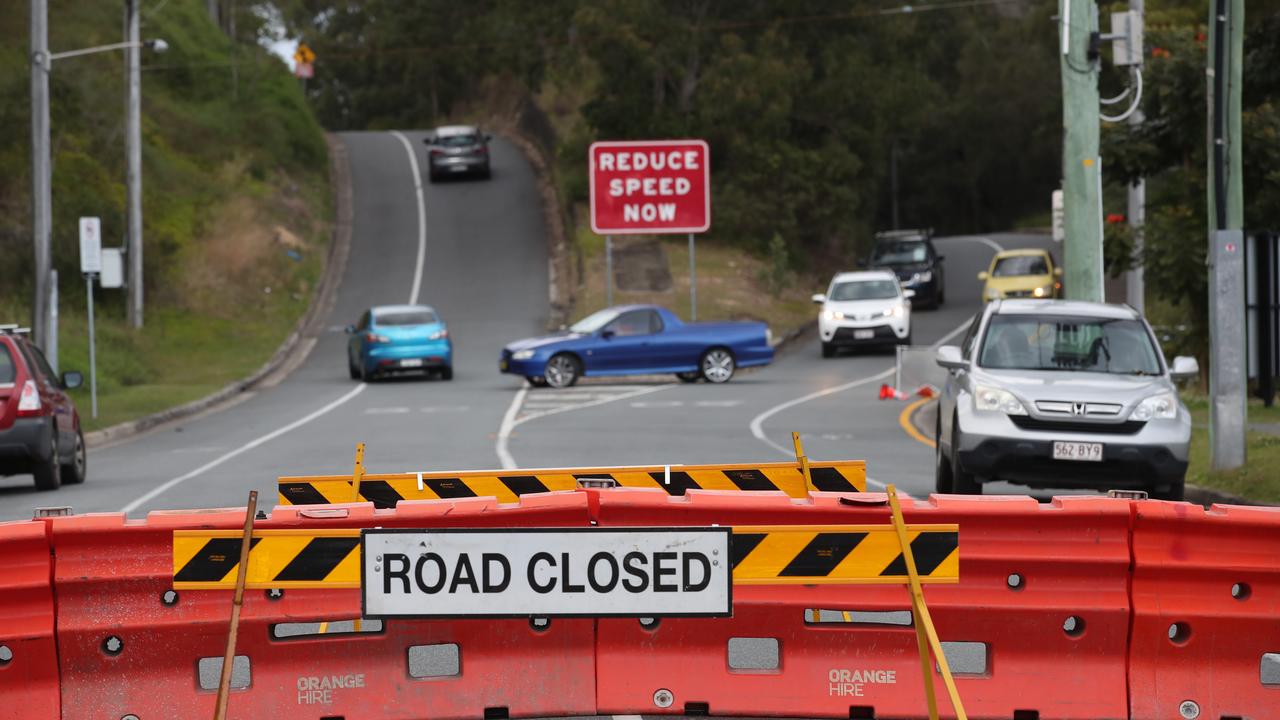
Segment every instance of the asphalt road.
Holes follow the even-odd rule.
[[[37,506],[69,505],[77,512],[126,511],[135,516],[158,509],[242,506],[249,490],[258,489],[261,507],[274,504],[277,475],[350,472],[355,443],[367,442],[366,467],[373,472],[551,466],[774,461],[790,458],[790,431],[800,431],[812,459],[868,459],[873,488],[889,482],[915,496],[932,489],[932,449],[907,435],[898,422],[905,403],[876,399],[894,364],[893,352],[848,354],[821,360],[815,332],[788,345],[771,367],[741,373],[726,385],[684,385],[664,380],[586,382],[567,390],[527,389],[522,380],[496,372],[499,348],[511,339],[542,332],[547,318],[547,254],[540,198],[533,173],[518,149],[499,139],[492,144],[493,180],[428,184],[414,179],[426,158],[421,133],[346,133],[354,187],[353,243],[329,326],[304,363],[281,383],[251,394],[235,406],[90,453],[87,483],[38,494],[25,476],[0,479],[0,519],[27,518]],[[347,378],[343,328],[371,305],[415,301],[434,304],[447,321],[456,345],[453,381],[398,380],[361,384]],[[1042,235],[941,238],[937,244],[947,259],[947,303],[941,310],[915,313],[914,342],[928,346],[955,337],[979,306],[978,270],[985,269],[995,248],[1051,245]]]

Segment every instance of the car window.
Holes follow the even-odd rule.
[[[1049,274],[1046,258],[1042,255],[1029,255],[1025,256],[1011,256],[999,259],[992,272],[992,276],[999,277],[1042,275]]]
[[[664,324],[659,314],[655,311],[648,311],[650,316],[649,325],[651,335],[652,334],[656,334],[662,332],[664,328]]]
[[[881,279],[873,280],[860,280],[844,282],[835,284],[828,295],[828,299],[836,302],[896,298],[899,293],[899,286],[896,280]]]
[[[962,357],[966,359],[970,358],[973,347],[981,321],[982,315],[977,313],[972,320],[961,343]]]
[[[375,317],[376,323],[381,326],[408,326],[432,324],[439,321],[438,316],[432,311],[424,309],[416,310],[390,311],[378,313]]]
[[[52,369],[39,348],[33,345],[27,345],[29,356],[33,361],[39,372],[50,384],[58,385],[56,374]]]
[[[605,309],[596,312],[570,326],[569,330],[574,333],[589,334],[596,332],[602,328],[615,318],[618,314],[616,310],[610,309]]]
[[[16,377],[16,365],[9,349],[6,344],[0,342],[0,384],[8,384],[14,382]]]
[[[622,337],[653,334],[653,324],[655,313],[651,310],[639,310],[624,313],[608,325],[607,329],[612,331],[618,337]]]
[[[1003,369],[1098,372],[1118,374],[1157,375],[1162,373],[1158,355],[1144,324],[1137,320],[1125,319],[1048,316],[998,315],[992,317],[984,336],[979,363],[984,368]]]
[[[369,327],[371,314],[367,311],[361,315],[356,328],[361,331],[365,330]]]
[[[928,248],[924,242],[916,240],[917,241],[881,241],[876,244],[873,253],[873,262],[878,263],[896,264],[903,263],[919,263],[926,262],[928,258]]]
[[[464,147],[474,145],[479,143],[479,137],[474,134],[462,134],[458,135],[453,135],[438,137],[436,144],[443,147]]]

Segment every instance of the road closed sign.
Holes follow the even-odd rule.
[[[710,201],[709,148],[703,140],[668,140],[664,141],[621,141],[597,142],[591,145],[589,152],[591,222],[594,233],[604,235],[629,234],[701,233],[709,230],[711,218]]]
[[[363,530],[361,537],[363,615],[369,618],[431,617],[559,617],[730,616],[731,608],[730,529],[704,528],[603,530],[584,528],[580,529],[408,530]]]

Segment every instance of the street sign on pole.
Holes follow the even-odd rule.
[[[97,273],[101,272],[101,240],[100,219],[96,217],[81,217],[79,221],[80,263],[82,274]]]
[[[709,230],[711,218],[710,203],[709,152],[707,143],[701,140],[671,140],[663,141],[594,142],[589,149],[591,225],[594,232],[601,235],[632,234],[672,234],[701,233]]]
[[[1052,239],[1056,242],[1062,242],[1065,237],[1063,197],[1063,192],[1061,189],[1053,190],[1051,197],[1052,219]]]

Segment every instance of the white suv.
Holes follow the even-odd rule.
[[[826,294],[816,294],[812,297],[813,303],[823,305],[818,318],[823,358],[832,357],[840,347],[894,344],[908,345],[911,341],[911,299],[915,292],[902,289],[896,275],[890,271],[843,272],[834,277]]]

